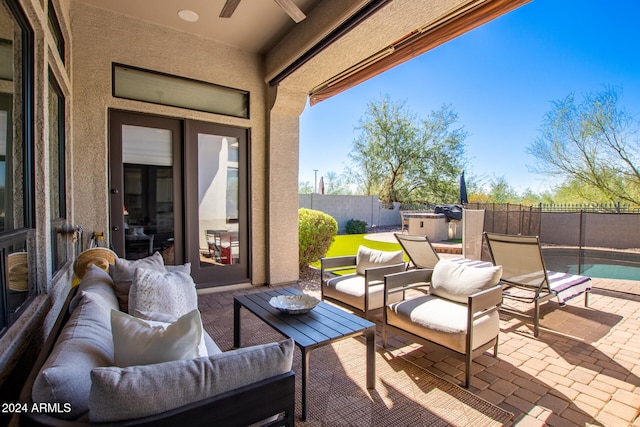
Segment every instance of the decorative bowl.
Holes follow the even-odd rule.
[[[307,313],[318,305],[320,301],[316,298],[312,296],[304,294],[298,295],[281,295],[276,297],[272,297],[269,302],[271,306],[283,312],[291,314],[303,314]]]

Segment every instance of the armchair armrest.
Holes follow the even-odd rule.
[[[371,282],[376,281],[384,281],[385,276],[389,274],[397,273],[405,271],[406,267],[405,263],[396,264],[378,267],[369,268],[365,270],[365,283],[367,287]]]
[[[321,270],[327,270],[338,269],[342,267],[349,268],[355,268],[356,264],[356,255],[349,256],[327,257],[321,258]]]
[[[431,279],[433,273],[433,269],[418,269],[416,270],[404,271],[392,274],[389,274],[384,277],[385,284],[384,291],[384,306],[388,306],[388,296],[392,294],[412,289],[429,288]]]
[[[483,315],[489,312],[499,309],[502,302],[502,287],[500,284],[493,287],[476,293],[468,297],[469,315],[476,317],[475,314],[480,313]]]

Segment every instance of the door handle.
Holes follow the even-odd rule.
[[[119,232],[119,228],[118,226],[114,226],[113,225],[112,230],[117,232],[118,230]]]

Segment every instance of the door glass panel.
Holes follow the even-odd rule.
[[[123,207],[125,236],[125,259],[139,259],[160,251],[165,259],[165,264],[174,264],[173,254],[174,234],[172,135],[171,130],[129,125],[122,125],[123,174],[123,189],[124,203]]]
[[[242,262],[240,253],[239,206],[239,176],[238,172],[239,162],[239,143],[237,138],[198,133],[198,200],[200,263],[201,267],[212,266],[228,266]]]

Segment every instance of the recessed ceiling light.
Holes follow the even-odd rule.
[[[197,13],[191,10],[188,10],[184,9],[186,10],[181,10],[178,12],[178,16],[182,19],[189,22],[193,22],[198,21],[199,17]]]

